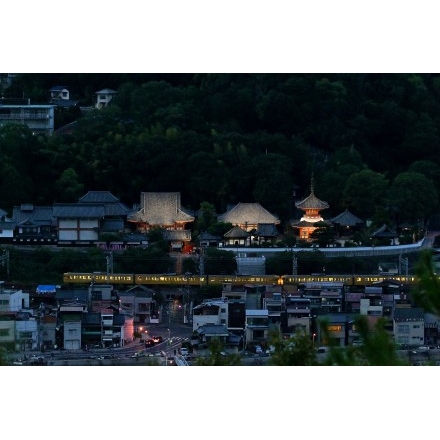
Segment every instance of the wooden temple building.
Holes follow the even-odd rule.
[[[304,212],[303,216],[298,220],[292,221],[291,226],[299,231],[299,238],[303,240],[309,240],[312,233],[319,226],[315,225],[320,222],[324,222],[324,220],[320,213],[323,210],[329,208],[328,203],[319,199],[314,193],[313,177],[312,176],[311,191],[309,196],[302,200],[294,203],[296,207]]]

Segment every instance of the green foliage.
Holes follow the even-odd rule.
[[[396,206],[396,210],[400,213],[400,218],[404,221],[415,222],[419,219],[423,219],[436,212],[438,205],[438,193],[434,185],[433,181],[426,177],[422,174],[414,171],[397,174],[392,184],[390,198]],[[409,205],[412,209],[407,209]]]
[[[0,128],[0,198],[6,211],[21,203],[47,204],[77,200],[87,188],[109,189],[128,205],[138,202],[140,191],[181,191],[184,206],[195,211],[203,203],[212,204],[210,212],[224,212],[232,203],[257,201],[287,224],[293,215],[292,189],[306,196],[311,170],[315,170],[316,194],[330,205],[329,217],[347,207],[364,220],[379,212],[375,221],[385,220],[390,200],[390,183],[401,173],[420,173],[437,188],[440,183],[440,137],[436,122],[440,111],[437,76],[431,74],[84,74],[18,74],[12,84],[4,92],[6,98],[29,97],[33,103],[47,103],[49,89],[55,84],[66,84],[81,105],[91,106],[95,100],[95,92],[105,85],[118,92],[110,107],[81,114],[80,107],[68,110],[56,109],[55,126],[76,121],[72,134],[56,135],[47,138],[34,135],[26,126],[7,124]],[[431,210],[438,206],[438,195],[431,191],[431,183],[423,195],[420,191],[420,179],[405,181],[402,189],[417,202],[417,209],[411,210],[401,200],[396,211],[389,215],[391,221],[403,219],[408,215],[426,219],[430,209],[425,198],[431,197]],[[200,232],[210,227],[213,217],[204,215],[195,229]],[[420,161],[420,152],[431,159]]]
[[[285,252],[281,252],[277,253],[272,257],[268,257],[266,260],[266,273],[282,276],[282,275],[291,274],[293,269],[293,258],[294,254],[290,251],[286,250]]]
[[[189,257],[182,259],[182,273],[189,273],[196,274],[200,271],[199,270],[196,259],[195,258]]]
[[[207,232],[215,236],[223,237],[225,233],[232,229],[233,225],[230,223],[218,222],[216,222],[212,224],[207,228]]]
[[[242,365],[241,358],[239,354],[229,354],[224,352],[224,345],[221,340],[217,338],[213,338],[208,342],[209,356],[207,357],[201,357],[197,358],[197,366],[238,366]]]
[[[0,366],[4,366],[8,365],[8,361],[7,352],[5,348],[4,347],[0,347]]]
[[[151,274],[168,273],[173,272],[174,264],[168,253],[164,251],[161,247],[149,246],[147,249],[143,248],[135,247],[127,249],[123,254],[115,254],[114,257],[115,271],[122,273],[153,273]]]
[[[437,275],[434,271],[432,260],[432,251],[428,249],[421,253],[420,258],[415,268],[415,274],[420,279],[416,289],[414,290],[413,295],[415,301],[418,306],[423,308],[427,312],[440,316],[440,282]]]
[[[390,366],[405,365],[405,362],[401,359],[397,353],[397,348],[390,333],[384,328],[385,322],[384,318],[377,320],[372,329],[366,317],[362,315],[355,319],[355,326],[363,345],[358,346],[338,347],[330,347],[328,355],[324,362],[325,365],[344,366]],[[322,327],[324,338],[329,339],[330,335],[325,324]]]
[[[298,332],[293,336],[287,339],[283,339],[278,331],[273,331],[269,337],[269,344],[274,347],[274,351],[269,361],[269,365],[286,366],[314,366],[318,364],[317,361],[315,348],[309,334],[305,332]]]
[[[330,225],[324,222],[319,222],[314,225],[318,227],[312,232],[310,236],[316,244],[317,243],[320,247],[326,247],[335,243],[335,231],[332,225]]]
[[[236,273],[237,268],[237,264],[235,258],[235,254],[232,252],[218,249],[214,248],[207,248],[205,254],[205,274],[224,274],[231,275]]]

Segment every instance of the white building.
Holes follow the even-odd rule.
[[[105,88],[95,93],[97,97],[97,101],[95,105],[96,108],[99,109],[107,106],[113,98],[117,93],[116,91],[111,89]]]
[[[33,105],[29,104],[25,105],[5,105],[0,103],[0,127],[10,123],[27,125],[34,134],[44,134],[49,136],[53,134],[54,128],[54,105]]]

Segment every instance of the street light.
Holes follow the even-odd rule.
[[[193,273],[187,272],[183,275],[185,276],[186,284],[186,295],[184,307],[184,323],[189,323],[191,310],[190,309],[190,291],[189,280]]]

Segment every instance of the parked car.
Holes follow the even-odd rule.
[[[256,345],[255,348],[255,353],[258,354],[262,354],[263,352],[262,347],[260,345]]]

